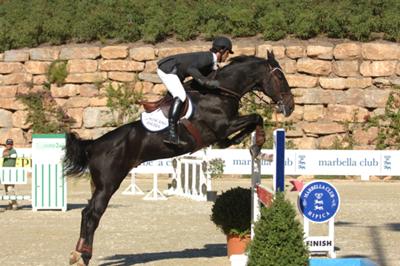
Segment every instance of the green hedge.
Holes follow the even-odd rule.
[[[291,0],[284,1],[278,0],[223,0],[219,1],[205,0],[201,1],[187,0],[86,0],[75,1],[55,0],[0,0],[0,51],[23,47],[35,47],[42,43],[61,44],[71,41],[77,42],[104,41],[110,39],[120,42],[132,42],[140,40],[151,43],[155,43],[172,36],[184,41],[201,36],[209,39],[219,34],[224,34],[236,37],[262,35],[265,40],[277,40],[290,36],[306,39],[321,35],[336,38],[347,38],[364,41],[374,38],[374,33],[379,33],[385,40],[400,41],[400,0],[368,0],[364,1],[350,0],[335,1],[331,0],[305,0],[301,1]]]

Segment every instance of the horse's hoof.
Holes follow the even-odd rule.
[[[79,266],[87,266],[89,265],[85,263],[83,259],[84,258],[80,258],[76,265]]]
[[[70,253],[69,264],[72,265],[76,263],[81,260],[83,261],[81,255],[81,253],[77,251],[74,251]]]

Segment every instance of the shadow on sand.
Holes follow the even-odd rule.
[[[222,257],[227,256],[226,251],[226,244],[207,244],[201,249],[187,249],[179,251],[170,251],[149,253],[133,254],[118,254],[104,258],[99,265],[102,266],[108,266],[112,265],[125,266],[151,262],[171,259],[192,258],[201,258]]]

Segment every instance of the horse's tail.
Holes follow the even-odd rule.
[[[86,169],[88,165],[87,146],[94,140],[82,140],[77,137],[74,133],[66,133],[66,148],[64,160],[64,173],[67,175],[79,175],[83,174]]]

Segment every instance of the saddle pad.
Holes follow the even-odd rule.
[[[141,115],[141,121],[144,127],[148,130],[154,132],[160,131],[168,127],[169,126],[168,119],[164,114],[160,108],[159,108],[152,112],[143,112]],[[181,119],[185,118],[188,119],[190,118],[193,112],[193,108],[191,100],[188,98],[189,99],[187,111],[183,117]]]

